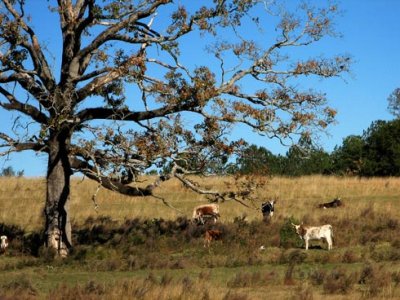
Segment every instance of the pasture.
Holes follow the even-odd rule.
[[[54,255],[41,246],[42,213],[45,196],[45,179],[0,178],[0,232],[6,230],[12,234],[9,250],[0,256],[0,295],[22,299],[260,299],[331,299],[400,298],[400,213],[398,209],[400,198],[400,178],[375,178],[365,179],[342,177],[311,176],[298,178],[267,178],[265,186],[257,191],[258,199],[247,208],[236,202],[228,201],[219,204],[221,217],[215,227],[224,233],[221,241],[212,242],[210,249],[203,248],[205,227],[189,224],[193,207],[207,202],[205,198],[183,188],[178,181],[165,182],[156,193],[178,209],[171,209],[155,198],[130,198],[102,189],[96,197],[97,209],[91,199],[97,187],[95,183],[77,178],[73,180],[70,208],[73,226],[74,250],[68,259],[54,259]],[[333,250],[328,251],[326,243],[313,241],[309,251],[304,251],[304,245],[290,227],[290,221],[313,225],[332,224],[334,233]],[[263,222],[259,208],[262,201],[277,197],[274,216],[269,223]],[[230,178],[207,178],[200,181],[209,189],[227,189],[226,183]],[[318,204],[329,201],[340,196],[346,206],[334,209],[318,209]],[[146,184],[152,178],[144,177],[141,184]]]

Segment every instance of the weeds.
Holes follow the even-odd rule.
[[[363,286],[362,290],[363,296],[367,298],[371,297],[375,297],[379,295],[385,289],[391,286],[393,275],[389,272],[383,268],[375,265],[367,264],[362,270],[360,275],[359,282]]]
[[[274,277],[274,273],[265,273],[255,272],[251,273],[247,272],[240,272],[242,273],[237,273],[234,277],[227,282],[227,287],[232,288],[238,288],[251,287],[264,286],[268,284],[272,281]]]
[[[353,273],[349,274],[343,269],[338,268],[340,269],[335,269],[328,274],[327,275],[324,282],[323,287],[324,292],[328,294],[346,294],[350,292],[354,285],[356,281],[356,274]]]

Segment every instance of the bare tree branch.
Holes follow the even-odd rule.
[[[31,105],[22,103],[16,99],[13,95],[6,90],[0,86],[0,94],[1,94],[7,99],[9,103],[6,103],[0,102],[0,106],[8,110],[16,110],[29,116],[34,120],[41,124],[47,124],[48,122],[48,117],[37,109],[37,108]]]
[[[0,144],[0,148],[4,148],[5,147],[9,148],[8,150],[4,152],[0,152],[0,156],[3,156],[9,153],[14,152],[21,152],[27,150],[31,150],[39,152],[46,152],[48,151],[46,145],[43,144],[38,142],[20,142],[13,139],[4,133],[0,132],[0,140],[6,141],[5,142],[5,144]]]

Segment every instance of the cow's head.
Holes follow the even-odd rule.
[[[305,228],[304,227],[302,222],[300,225],[298,225],[291,223],[291,224],[294,228],[297,234],[301,237],[303,237],[306,232]]]
[[[295,229],[297,234],[299,234],[300,226],[302,225],[297,225],[293,223],[290,224],[295,228],[293,229]]]
[[[335,202],[337,206],[342,206],[343,204],[343,202],[342,202],[340,197],[338,197],[334,199],[334,203]]]

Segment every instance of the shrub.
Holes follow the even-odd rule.
[[[353,274],[348,275],[343,269],[334,269],[331,273],[327,275],[325,281],[323,285],[323,289],[325,293],[332,294],[336,294],[338,293],[343,294],[347,294],[352,288],[355,282],[355,275]]]
[[[22,275],[20,276],[19,276],[13,280],[7,283],[2,285],[0,289],[3,293],[6,291],[11,294],[17,299],[17,297],[21,297],[21,293],[22,295],[26,294],[30,296],[35,296],[38,294],[37,290],[33,285],[29,277]]]
[[[312,287],[306,284],[302,283],[296,287],[295,292],[292,296],[291,299],[294,300],[313,300],[313,294]]]
[[[264,286],[269,282],[271,281],[274,275],[273,273],[267,273],[263,274],[259,272],[255,272],[251,273],[247,272],[243,272],[241,273],[237,273],[232,279],[227,282],[227,286],[230,288],[240,288],[249,287],[260,286]]]
[[[324,270],[319,269],[315,270],[309,274],[309,279],[311,283],[311,284],[316,285],[322,285],[324,281],[326,276],[326,271]]]
[[[296,249],[296,250],[291,251],[287,254],[286,259],[289,265],[285,273],[284,280],[284,284],[287,285],[293,285],[294,283],[293,275],[295,266],[297,264],[301,264],[307,258],[307,254],[301,250]]]
[[[342,257],[342,262],[345,263],[354,263],[358,261],[358,259],[356,255],[355,255],[353,251],[349,250],[346,250]]]
[[[249,297],[245,294],[238,293],[230,291],[228,291],[226,295],[221,299],[226,300],[247,300],[248,298]]]
[[[377,296],[381,292],[382,292],[385,287],[389,287],[391,284],[393,276],[391,273],[383,269],[383,267],[379,267],[371,264],[366,264],[362,270],[360,275],[359,282],[360,284],[364,285],[363,292],[363,297],[373,297]]]
[[[280,239],[280,247],[286,248],[300,248],[303,246],[303,242],[299,237],[291,224],[293,223],[298,224],[299,222],[293,218],[292,217],[290,218],[285,220],[284,223],[281,228],[279,233]]]

